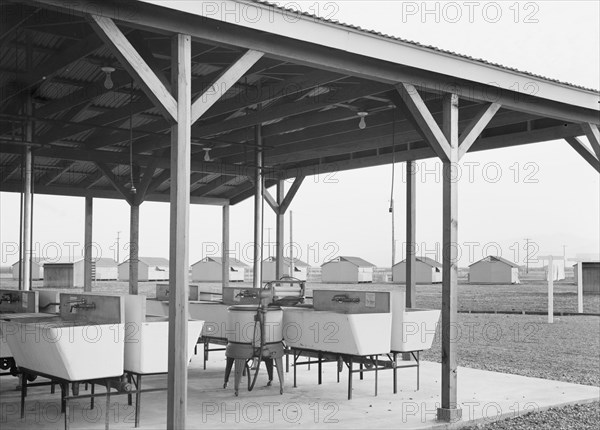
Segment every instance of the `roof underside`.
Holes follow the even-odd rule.
[[[34,3],[27,5],[5,1],[0,5],[0,15],[7,21],[0,48],[0,191],[20,191],[22,187],[22,156],[27,139],[27,125],[32,119],[34,193],[121,198],[134,186],[149,201],[170,201],[170,125],[96,34],[84,16]],[[282,179],[433,157],[433,151],[399,106],[399,94],[389,80],[334,63],[358,60],[345,52],[328,51],[332,64],[317,65],[315,60],[292,60],[294,49],[306,48],[284,38],[279,43],[291,53],[289,59],[269,51],[192,126],[191,203],[235,204],[253,195],[254,149],[254,125],[263,124],[267,188]],[[519,145],[584,134],[579,123],[597,116],[596,112],[540,100],[538,104],[503,105],[470,150],[475,151]],[[203,93],[213,81],[244,54],[247,48],[233,44],[232,37],[265,39],[263,34],[224,25],[218,29],[228,36],[220,40],[192,39],[192,79],[193,97]],[[171,33],[139,24],[115,21],[146,62],[168,83],[171,69]],[[460,100],[460,132],[486,107],[488,101],[471,97]],[[438,91],[421,87],[420,94],[439,124],[443,102]],[[420,70],[364,59],[372,67],[418,75]],[[108,66],[113,68],[111,89],[105,87],[106,74],[100,68]],[[211,20],[194,16],[202,28],[211,28]],[[359,112],[366,112],[366,129],[359,129]],[[452,79],[440,72],[439,76],[423,72],[426,79]],[[25,99],[31,94],[34,112],[27,114]],[[140,5],[140,10],[154,11],[156,6]],[[580,112],[584,114],[580,122],[573,117]],[[171,16],[165,13],[165,26]],[[207,149],[211,161],[204,159]],[[319,46],[308,46],[318,52]]]

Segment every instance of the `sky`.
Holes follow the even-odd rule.
[[[464,267],[488,255],[499,255],[525,265],[527,239],[531,265],[536,266],[536,256],[567,254],[567,258],[600,253],[600,176],[564,140],[468,154],[461,161],[461,178],[458,183],[460,266]],[[600,9],[598,1],[478,2],[449,2],[357,1],[340,2],[297,1],[280,4],[399,37],[591,88],[600,88]],[[289,216],[293,213],[294,255],[314,266],[339,255],[359,256],[383,268],[392,264],[390,199],[392,183],[392,165],[306,177],[287,214],[285,241],[289,243]],[[84,229],[84,198],[39,195],[35,197],[33,230],[36,254],[51,258],[70,255],[81,255]],[[442,225],[441,162],[432,159],[417,162],[417,253],[434,258],[441,253]],[[102,257],[117,257],[116,237],[120,231],[119,261],[126,259],[129,233],[129,208],[126,202],[94,198],[94,241]],[[221,207],[193,205],[190,210],[190,264],[208,255],[220,255]],[[167,203],[145,202],[140,209],[140,256],[169,256],[169,207]],[[1,265],[13,264],[17,259],[16,247],[19,229],[19,194],[0,192],[0,217]],[[231,247],[233,256],[247,262],[252,258],[253,198],[231,207]],[[396,163],[394,181],[396,261],[403,259],[405,236],[405,164]],[[275,217],[269,206],[265,204],[264,239],[275,240]]]

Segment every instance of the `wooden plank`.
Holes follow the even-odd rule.
[[[167,429],[173,430],[186,428],[187,395],[187,368],[188,360],[187,347],[188,325],[189,253],[189,216],[191,161],[191,145],[189,144],[191,135],[191,36],[179,34],[172,38],[172,54],[171,83],[176,99],[177,111],[174,116],[177,120],[177,124],[173,125],[171,131],[171,192],[170,241],[170,263],[169,338],[167,410]]]
[[[280,213],[285,214],[291,203],[296,194],[305,178],[305,175],[298,175],[295,179],[287,193],[285,197],[279,206]]]
[[[496,113],[502,106],[498,103],[490,103],[482,108],[480,112],[473,118],[461,135],[459,139],[459,160],[466,154],[472,145],[492,119]]]
[[[416,213],[416,163],[409,159],[406,163],[406,257],[406,289],[405,293],[406,299],[406,307],[411,308],[416,307],[416,220],[417,222]]]
[[[139,54],[122,32],[110,18],[91,14],[89,16],[93,27],[97,34],[107,45],[118,59],[123,67],[133,76],[149,98],[168,120],[177,121],[177,103],[169,91]]]
[[[458,254],[457,250],[458,238],[458,198],[457,181],[454,176],[456,167],[458,163],[458,96],[454,94],[449,94],[444,97],[444,108],[443,131],[448,144],[448,158],[443,163],[443,243],[442,262],[443,268],[442,291],[442,359],[441,392],[441,406],[438,410],[438,419],[446,421],[454,421],[460,417],[461,413],[457,398],[457,347],[456,340],[451,338],[452,328],[457,326],[457,304],[458,290],[457,286],[458,274]]]
[[[575,137],[567,137],[565,139],[575,151],[597,171],[600,173],[600,162],[593,153],[579,138]]]
[[[93,239],[92,235],[93,227],[93,197],[85,197],[85,215],[84,238],[84,292],[92,292],[92,270],[93,260],[92,262]]]
[[[275,213],[276,215],[279,211],[279,205],[275,199],[270,193],[269,191],[265,189],[264,192],[264,198]]]
[[[412,84],[402,83],[395,86],[408,111],[416,123],[428,142],[441,160],[447,160],[449,157],[449,143],[416,89]]]
[[[244,55],[220,75],[205,92],[196,98],[192,103],[191,122],[194,123],[232,87],[264,54],[260,52],[252,50],[247,50]]]
[[[125,188],[123,184],[121,184],[112,171],[107,165],[101,162],[95,162],[95,165],[103,172],[104,176],[108,179],[111,184],[123,197],[129,204],[132,204],[133,200],[131,193],[127,190]]]
[[[581,125],[584,132],[588,139],[597,159],[600,159],[600,130],[596,124],[588,123],[582,123]]]
[[[228,203],[222,207],[222,289],[229,287],[229,278],[230,258],[229,254],[230,238],[230,208]]]

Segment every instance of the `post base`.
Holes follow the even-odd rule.
[[[437,408],[437,420],[445,422],[452,422],[459,421],[462,417],[462,409],[458,408]]]

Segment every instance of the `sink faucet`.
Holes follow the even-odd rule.
[[[71,304],[70,311],[72,313],[74,309],[95,309],[96,307],[95,303],[94,302],[90,303],[88,303],[86,299],[76,299],[78,300],[67,301],[66,304]]]
[[[9,293],[5,293],[7,294],[3,294],[0,298],[0,303],[6,302],[10,304],[13,303],[19,302],[19,300],[18,296],[15,296]]]

